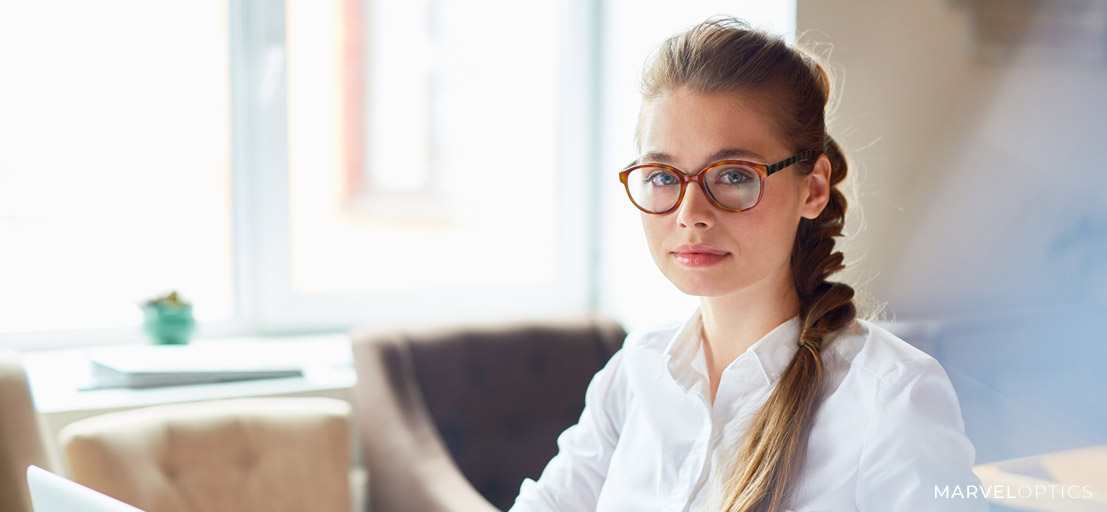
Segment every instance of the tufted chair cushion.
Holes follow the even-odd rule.
[[[0,351],[0,512],[31,512],[31,507],[26,481],[27,466],[32,464],[46,468],[51,467],[41,433],[26,374],[17,354],[13,352]]]
[[[73,480],[150,512],[350,512],[349,479],[349,406],[345,401],[323,398],[257,398],[159,406],[103,415],[70,424],[60,432]]]
[[[474,511],[510,508],[525,477],[536,478],[557,451],[557,436],[580,418],[588,382],[622,344],[626,332],[618,324],[606,319],[588,318],[554,322],[456,327],[387,332],[364,330],[353,334],[355,363],[359,379],[354,395],[370,477],[369,498],[373,512],[440,511]]]

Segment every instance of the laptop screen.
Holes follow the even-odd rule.
[[[34,512],[71,512],[75,511],[90,512],[144,512],[139,509],[33,465],[28,467],[27,476]]]

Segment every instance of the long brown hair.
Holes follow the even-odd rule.
[[[828,335],[848,325],[857,315],[852,287],[826,279],[844,267],[842,253],[834,250],[835,238],[842,235],[847,202],[838,185],[846,176],[848,167],[844,154],[827,132],[825,120],[831,81],[827,72],[815,56],[787,44],[783,39],[751,28],[745,22],[732,18],[714,18],[666,40],[644,70],[642,80],[643,105],[682,86],[698,92],[741,92],[762,102],[758,105],[770,109],[775,131],[793,150],[816,149],[828,158],[831,165],[829,202],[816,219],[800,219],[790,259],[797,293],[802,327],[797,350],[765,404],[753,418],[747,433],[739,442],[733,464],[721,475],[723,512],[777,512],[783,510],[804,459],[812,419],[817,406],[823,375],[821,352]],[[811,173],[814,163],[797,164],[798,172]]]

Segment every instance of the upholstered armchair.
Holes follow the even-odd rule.
[[[369,470],[368,500],[371,512],[483,512],[509,508],[524,478],[537,478],[557,451],[556,438],[579,419],[588,382],[622,344],[626,332],[611,320],[591,318],[560,321],[395,330],[360,329],[352,333],[354,359],[358,377],[354,398],[363,455]]]
[[[67,457],[73,480],[149,512],[196,512],[217,510],[243,512],[347,512],[351,511],[349,478],[350,450],[349,404],[338,399],[298,397],[294,398],[254,398],[158,406],[102,415],[72,423],[61,431],[61,445]]]
[[[13,352],[0,351],[0,512],[31,512],[30,498],[26,483],[27,466],[32,464],[50,469],[49,453],[43,441],[26,374],[17,354]]]

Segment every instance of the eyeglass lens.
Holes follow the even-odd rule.
[[[708,192],[716,202],[726,208],[734,210],[745,210],[755,205],[760,195],[761,180],[760,175],[754,168],[740,165],[724,165],[710,169],[703,178]],[[634,170],[628,175],[627,183],[631,198],[640,208],[656,213],[666,211],[674,207],[680,197],[681,177],[675,172],[665,168],[648,166]]]

